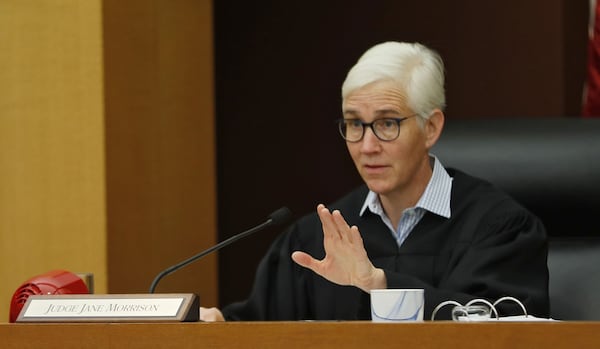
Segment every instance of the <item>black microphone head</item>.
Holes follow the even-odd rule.
[[[282,224],[289,220],[291,216],[292,215],[290,210],[286,207],[282,207],[270,214],[269,219],[271,220],[271,224],[276,225]]]

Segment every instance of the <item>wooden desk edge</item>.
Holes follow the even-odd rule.
[[[412,323],[374,323],[367,321],[301,321],[297,322],[161,323],[41,323],[0,324],[0,347],[5,348],[65,348],[136,348],[159,347],[197,348],[201,346],[215,348],[308,348],[312,349],[342,346],[346,349],[370,347],[387,348],[414,346],[421,348],[438,348],[444,346],[467,348],[529,348],[542,347],[547,348],[600,347],[600,322],[494,322],[478,323],[434,322]]]

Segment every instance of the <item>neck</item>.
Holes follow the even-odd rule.
[[[406,186],[396,191],[384,194],[380,194],[379,198],[386,214],[395,228],[397,226],[401,218],[403,212],[408,208],[415,206],[423,194],[432,176],[433,170],[432,171],[433,161],[431,163],[428,155],[422,162],[418,171],[416,171],[412,178]]]

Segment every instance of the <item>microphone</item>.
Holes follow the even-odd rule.
[[[273,225],[279,225],[285,223],[291,216],[291,211],[286,207],[282,207],[270,214],[268,219],[263,223],[241,233],[233,236],[199,253],[181,262],[166,269],[157,275],[150,286],[149,292],[153,294],[159,281],[164,277],[180,269],[212,252],[220,249],[232,243],[253,233]]]

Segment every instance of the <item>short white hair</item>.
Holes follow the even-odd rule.
[[[444,110],[445,104],[444,75],[444,64],[439,54],[423,45],[418,43],[390,42],[385,42],[374,46],[365,52],[350,70],[342,86],[342,97],[344,101],[350,93],[369,84],[380,81],[392,81],[407,94],[407,106],[423,118],[428,118],[434,109]]]

